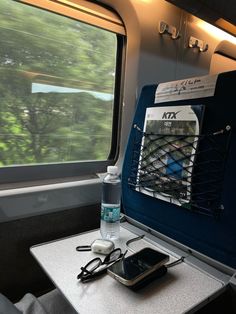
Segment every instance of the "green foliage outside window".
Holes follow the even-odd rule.
[[[117,42],[116,35],[107,31],[64,17],[8,0],[1,0],[0,7],[0,166],[63,162],[86,160],[105,160],[108,156],[111,144],[111,137],[115,73]],[[40,90],[35,89],[34,86],[41,86]]]

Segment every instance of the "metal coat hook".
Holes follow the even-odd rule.
[[[175,40],[179,38],[180,37],[180,33],[181,32],[177,31],[176,27],[173,26],[166,23],[162,21],[159,24],[159,32],[160,34],[164,34],[166,33],[172,36],[170,37]]]
[[[203,41],[196,38],[192,36],[191,36],[189,40],[189,47],[192,48],[198,48],[200,52],[205,52],[207,51],[209,47],[208,44],[207,45],[206,43],[204,47],[204,42]]]
[[[202,53],[203,52],[207,51],[209,47],[207,43],[205,46],[205,47],[202,48],[201,46],[199,49]]]

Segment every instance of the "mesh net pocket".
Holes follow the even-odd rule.
[[[230,127],[228,126],[223,130],[210,134],[198,135],[177,135],[145,133],[136,125],[134,125],[135,131],[133,146],[131,167],[128,182],[130,188],[140,192],[178,205],[199,213],[216,216],[222,211],[223,207],[221,203],[221,195],[224,176],[224,172],[230,137]]]

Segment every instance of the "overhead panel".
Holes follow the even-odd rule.
[[[165,0],[177,6],[198,17],[222,29],[235,36],[236,36],[236,1],[234,0],[188,0],[189,1],[183,0]]]

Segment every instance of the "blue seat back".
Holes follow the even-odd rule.
[[[236,268],[236,210],[235,206],[236,202],[236,138],[235,134],[236,120],[236,103],[235,99],[236,77],[236,71],[222,73],[218,76],[214,96],[202,98],[175,101],[155,104],[155,93],[158,85],[150,85],[143,87],[138,101],[125,155],[122,174],[122,201],[125,214],[135,220],[195,250],[231,267]],[[195,210],[188,209],[139,192],[130,185],[130,178],[132,175],[134,158],[137,164],[140,157],[134,154],[134,145],[137,129],[132,126],[137,125],[143,130],[146,108],[148,107],[165,106],[176,106],[179,105],[203,105],[205,108],[201,133],[207,134],[221,129],[230,124],[231,128],[231,139],[224,169],[223,184],[221,188],[221,203],[223,206],[219,215],[205,215]],[[202,176],[208,177],[207,166]],[[208,158],[207,153],[205,158]]]

